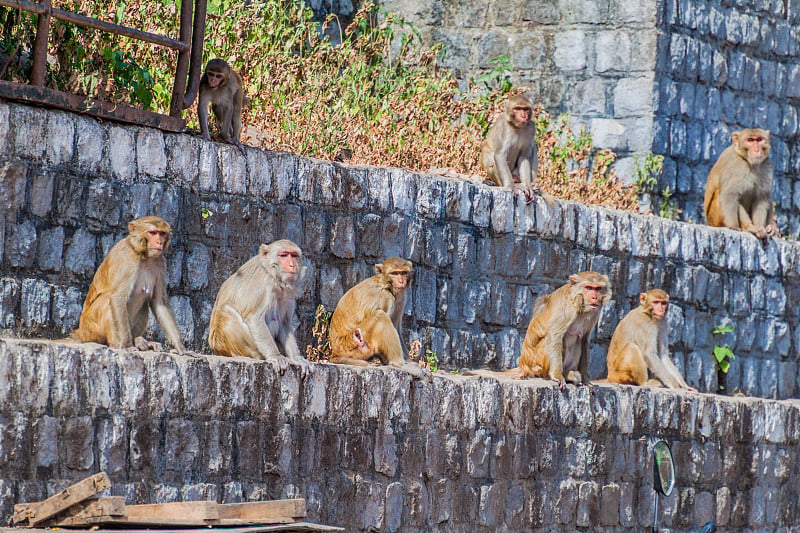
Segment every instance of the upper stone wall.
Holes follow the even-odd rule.
[[[569,112],[576,125],[585,124],[592,135],[595,147],[612,149],[620,156],[614,165],[621,177],[632,180],[636,157],[651,152],[667,156],[659,188],[669,187],[684,219],[703,222],[702,202],[708,170],[731,140],[730,133],[745,127],[761,127],[772,131],[772,159],[777,173],[772,195],[777,205],[779,227],[787,234],[796,235],[800,229],[799,139],[800,75],[800,3],[780,0],[661,0],[608,2],[603,0],[494,0],[486,3],[467,0],[380,0],[382,7],[398,13],[414,24],[428,42],[443,41],[448,50],[442,63],[464,81],[493,69],[490,61],[506,53],[512,61],[514,84],[529,86],[532,99],[543,103],[549,111]]]
[[[800,104],[800,29],[800,5],[796,2],[735,0],[731,1],[666,0],[659,25],[660,33],[656,74],[658,98],[655,105],[656,129],[653,151],[667,156],[662,185],[678,191],[676,198],[688,217],[703,221],[702,206],[706,177],[717,157],[731,142],[730,132],[747,127],[761,127],[771,131],[771,157],[776,171],[773,198],[777,205],[779,227],[795,236],[800,228],[800,183],[797,178],[800,167],[798,108]]]
[[[539,199],[528,205],[506,190],[386,168],[357,167],[246,148],[245,155],[230,146],[206,142],[194,136],[100,122],[82,116],[0,102],[0,199],[6,207],[0,218],[0,332],[7,336],[61,337],[75,327],[93,273],[111,246],[126,233],[127,221],[146,214],[159,214],[174,226],[174,241],[167,257],[171,302],[184,339],[192,349],[207,352],[208,320],[218,286],[257,250],[259,243],[289,237],[302,247],[310,266],[307,287],[298,307],[300,346],[309,342],[315,306],[321,302],[331,310],[345,290],[372,273],[372,265],[393,254],[407,257],[417,265],[415,279],[406,308],[406,341],[417,338],[437,353],[447,368],[515,365],[535,297],[562,285],[570,273],[591,269],[610,275],[615,295],[604,311],[590,359],[590,378],[605,376],[605,349],[618,320],[636,304],[638,292],[662,286],[672,296],[669,319],[673,357],[689,383],[704,391],[716,391],[716,374],[711,352],[716,343],[729,343],[736,354],[728,378],[728,387],[757,397],[800,398],[798,354],[800,343],[800,269],[797,245],[774,238],[765,249],[752,235],[568,203],[549,205]],[[709,331],[720,322],[732,322],[736,331],[724,339],[713,339]],[[214,214],[204,220],[203,208]]]

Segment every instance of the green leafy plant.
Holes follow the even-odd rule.
[[[153,89],[154,81],[150,73],[139,66],[131,53],[107,46],[101,52],[102,57],[109,62],[114,82],[123,89],[130,91],[130,103],[140,103],[144,108],[149,109],[153,100],[154,93]]]
[[[493,67],[487,72],[475,78],[474,82],[483,84],[486,89],[491,90],[496,88],[502,94],[508,93],[513,87],[510,76],[513,72],[511,61],[506,53],[489,62]]]
[[[650,211],[658,213],[660,217],[675,219],[681,214],[682,210],[678,208],[673,198],[673,192],[668,185],[662,191],[658,193],[658,185],[663,169],[664,156],[647,153],[642,162],[636,155],[634,169],[634,185],[638,194],[642,200],[642,204]]]
[[[420,341],[416,340],[410,344],[409,352],[408,355],[412,361],[418,360],[419,366],[427,369],[434,373],[438,371],[440,362],[436,352],[428,349],[425,350],[425,355],[421,357],[421,345]]]
[[[718,372],[723,375],[727,374],[730,368],[730,362],[735,358],[732,350],[728,344],[717,344],[713,350],[713,356]],[[734,326],[727,324],[719,324],[711,330],[712,335],[717,336],[721,336],[734,331]],[[725,383],[719,383],[718,388],[721,391],[726,389]],[[723,379],[718,381],[724,381],[724,377]]]
[[[676,204],[674,199],[672,197],[673,194],[669,186],[665,186],[665,187],[661,194],[661,199],[659,205],[659,215],[664,218],[675,219],[679,216],[682,211]]]

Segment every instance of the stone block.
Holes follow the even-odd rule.
[[[590,131],[594,146],[603,149],[610,149],[616,151],[625,151],[627,148],[627,131],[625,125],[621,122],[615,119],[595,118],[590,121]]]
[[[0,153],[4,154],[8,152],[8,147],[10,124],[9,118],[10,114],[10,108],[8,104],[4,103],[0,103]]]
[[[57,165],[71,161],[74,155],[73,146],[75,139],[75,115],[63,112],[50,111],[46,131],[46,143],[45,154],[48,162]]]
[[[492,229],[498,233],[509,233],[513,231],[514,223],[514,193],[504,188],[498,188],[492,187],[491,190],[492,201],[491,218]]]
[[[625,72],[629,67],[631,60],[631,34],[624,31],[599,31],[595,38],[595,69],[598,73],[619,72]]]
[[[567,72],[583,70],[587,65],[587,36],[582,30],[569,30],[557,33],[554,37],[554,50],[553,60],[557,68]]]
[[[193,310],[191,304],[191,300],[185,296],[172,296],[170,299],[170,306],[173,311],[176,322],[178,326],[179,334],[185,345],[193,343],[195,336],[194,325],[195,323]]]
[[[222,191],[238,194],[244,194],[247,190],[247,161],[245,157],[238,148],[232,145],[224,145],[219,152],[219,168],[222,179]]]
[[[12,131],[13,138],[11,152],[20,156],[33,159],[42,159],[47,149],[47,123],[50,112],[42,108],[37,108],[19,105],[11,107],[10,111],[9,124],[13,125]]]
[[[38,237],[36,228],[31,220],[26,220],[21,224],[11,225],[4,249],[6,263],[13,267],[32,267],[36,256]]]
[[[64,422],[63,433],[63,444],[65,452],[66,464],[67,468],[80,472],[86,472],[94,467],[94,459],[93,452],[94,436],[92,424],[92,418],[89,416],[81,416],[74,418],[69,418]]]
[[[651,76],[644,76],[635,78],[624,78],[619,81],[613,91],[613,98],[614,112],[616,117],[636,116],[651,110],[654,97],[654,83]]]
[[[50,320],[50,308],[52,293],[51,288],[45,280],[26,279],[22,282],[21,305],[23,323],[28,326],[39,326],[46,325]]]
[[[130,183],[135,179],[137,170],[135,165],[136,149],[135,137],[131,130],[125,127],[117,126],[111,126],[106,130],[108,135],[106,155],[107,159],[106,166],[114,178],[123,182]]]
[[[65,256],[64,265],[69,271],[79,275],[90,276],[94,274],[96,263],[96,239],[94,235],[87,231],[81,228],[76,231],[69,240]]]
[[[27,166],[20,164],[7,162],[0,166],[0,202],[7,208],[3,215],[11,222],[16,222],[18,214],[26,204],[26,178],[28,170]]]
[[[96,171],[100,169],[102,164],[104,149],[106,145],[104,128],[94,118],[79,116],[75,116],[75,128],[76,156],[78,166],[90,171]]]
[[[216,191],[218,187],[219,175],[218,149],[216,143],[204,141],[200,143],[199,158],[199,165],[198,174],[200,191]]]
[[[61,334],[66,334],[77,328],[79,323],[79,319],[82,309],[84,298],[80,291],[74,287],[69,287],[65,289],[61,287],[53,287],[53,294],[52,318],[54,322]]]

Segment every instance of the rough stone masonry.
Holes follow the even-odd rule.
[[[344,291],[373,272],[372,265],[396,254],[415,263],[415,280],[405,312],[406,343],[416,339],[438,354],[445,368],[514,367],[535,298],[564,283],[569,273],[592,269],[610,276],[615,297],[604,310],[590,357],[590,378],[605,376],[605,350],[617,321],[637,303],[639,292],[658,286],[670,293],[670,347],[677,365],[691,385],[709,393],[717,390],[717,376],[712,350],[717,344],[729,344],[736,355],[727,379],[728,389],[766,398],[800,398],[798,359],[800,340],[800,269],[797,244],[773,238],[765,249],[754,237],[733,231],[563,202],[552,207],[539,199],[529,206],[506,190],[388,168],[350,166],[246,148],[245,156],[232,147],[203,141],[193,136],[99,122],[87,117],[0,102],[0,199],[7,208],[0,216],[3,239],[0,249],[0,331],[4,336],[60,338],[75,327],[93,273],[111,246],[125,235],[129,220],[148,214],[160,215],[173,225],[175,235],[167,258],[171,304],[188,348],[207,353],[208,320],[218,288],[225,279],[256,252],[260,243],[287,237],[302,246],[309,268],[308,282],[298,306],[300,347],[309,344],[315,306],[321,302],[331,311]],[[715,339],[711,328],[722,323],[734,325],[734,333]]]
[[[437,373],[431,383],[412,381],[408,374],[394,369],[315,364],[307,374],[293,364],[281,375],[275,364],[244,358],[199,357],[117,351],[95,346],[0,340],[0,520],[9,521],[14,503],[39,500],[100,469],[111,475],[113,495],[122,495],[131,503],[208,499],[229,502],[286,497],[306,497],[310,518],[355,532],[449,532],[478,533],[543,530],[642,531],[653,522],[651,445],[658,437],[669,441],[678,467],[675,492],[660,502],[660,524],[678,532],[714,519],[724,531],[796,531],[800,518],[798,499],[800,403],[633,387],[559,388],[542,380],[504,381]]]

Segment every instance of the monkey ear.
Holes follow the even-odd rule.
[[[737,131],[735,131],[731,133],[732,139],[732,143],[738,145],[739,136],[739,132]]]
[[[643,308],[646,304],[647,298],[647,294],[645,293],[640,293],[639,297],[640,299],[640,304]]]
[[[132,221],[131,220],[128,224],[128,230],[129,234],[133,234],[135,232],[136,226],[136,220]]]
[[[265,244],[261,244],[259,248],[259,256],[266,259],[269,253],[270,249],[269,245]]]
[[[573,285],[579,283],[578,274],[573,274],[569,276],[569,283]]]
[[[377,274],[382,274],[383,272],[383,264],[381,263],[379,263],[374,265],[376,275]]]

